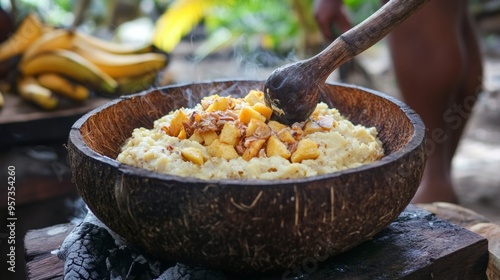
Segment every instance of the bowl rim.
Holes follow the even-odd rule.
[[[419,115],[404,102],[394,97],[378,91],[364,87],[356,85],[338,82],[326,82],[324,84],[361,90],[382,98],[396,105],[405,115],[411,123],[414,129],[409,141],[397,151],[383,157],[377,161],[359,166],[330,173],[299,178],[287,179],[275,179],[271,180],[261,179],[203,179],[192,177],[187,177],[157,172],[150,170],[121,163],[115,159],[109,157],[98,153],[87,145],[84,140],[80,130],[84,123],[92,116],[99,112],[117,104],[120,102],[140,96],[146,95],[152,92],[198,84],[211,84],[245,82],[263,83],[265,80],[245,79],[215,79],[209,81],[178,83],[165,86],[151,88],[134,94],[120,96],[103,104],[88,112],[78,119],[72,126],[69,133],[69,139],[80,152],[106,165],[117,168],[120,173],[126,175],[140,176],[146,179],[160,180],[165,181],[173,181],[183,184],[201,184],[252,186],[262,185],[273,186],[279,186],[290,185],[291,181],[295,185],[347,175],[367,170],[381,167],[391,163],[399,159],[420,146],[425,139],[425,126]]]

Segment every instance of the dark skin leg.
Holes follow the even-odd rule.
[[[405,102],[421,116],[427,128],[427,149],[428,159],[422,182],[412,202],[417,203],[423,203],[436,201],[457,202],[451,177],[451,163],[477,94],[480,90],[482,71],[481,57],[473,29],[467,14],[466,1],[460,0],[436,0],[428,3],[423,9],[403,23],[389,36],[389,40],[394,67],[399,86]]]
[[[421,116],[427,128],[427,148],[428,158],[422,182],[412,202],[421,203],[438,201],[457,202],[451,175],[452,160],[477,96],[481,90],[482,64],[478,42],[467,11],[467,0],[433,0],[403,23],[390,34],[389,41],[395,72],[404,101]],[[315,18],[325,38],[332,39],[331,28],[335,26],[343,31],[349,29],[349,19],[345,12],[342,0],[315,0],[314,10]]]
[[[457,93],[456,104],[451,104],[453,108],[456,108],[457,114],[460,116],[464,115],[466,116],[461,123],[455,122],[451,127],[451,133],[454,134],[452,138],[455,142],[450,145],[451,148],[449,152],[450,161],[453,158],[467,120],[472,110],[479,93],[482,91],[482,87],[483,69],[481,53],[477,37],[472,23],[472,19],[467,15],[462,23],[462,32],[465,43],[465,51],[467,60],[467,64],[465,68],[465,76],[459,91]]]

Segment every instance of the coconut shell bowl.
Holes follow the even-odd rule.
[[[205,96],[211,94],[245,96],[250,89],[262,89],[264,81],[217,81],[211,82],[168,86],[116,99],[86,114],[74,124],[69,134],[68,147],[73,177],[77,190],[92,212],[111,229],[132,244],[155,257],[216,269],[240,272],[258,272],[283,270],[301,263],[306,259],[337,255],[369,239],[384,228],[405,209],[419,186],[425,162],[425,128],[419,116],[406,105],[396,99],[369,89],[343,84],[326,84],[321,86],[321,100],[334,107],[354,123],[377,127],[386,155],[376,162],[334,173],[300,179],[266,180],[206,180],[162,174],[122,164],[115,160],[121,148],[136,127],[152,127],[154,120],[180,107],[191,107]]]

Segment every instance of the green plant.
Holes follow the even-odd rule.
[[[352,18],[353,24],[358,24],[369,16],[377,10],[380,6],[380,0],[344,0],[344,2],[349,11]]]
[[[196,51],[196,57],[201,58],[221,48],[239,46],[242,50],[251,52],[260,49],[269,50],[280,53],[287,53],[294,49],[306,49],[311,41],[313,45],[318,43],[319,34],[313,18],[312,9],[312,0],[267,1],[259,0],[238,1],[234,0],[217,1],[211,0],[178,0],[173,2],[157,22],[157,31],[154,42],[158,47],[168,52],[172,51],[181,38],[195,26],[203,20],[209,37]]]

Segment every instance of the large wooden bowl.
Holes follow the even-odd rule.
[[[420,183],[425,161],[424,126],[418,115],[400,101],[368,89],[340,84],[328,84],[323,87],[322,99],[333,106],[355,123],[377,127],[385,150],[385,157],[377,162],[335,173],[301,179],[268,181],[262,180],[204,180],[162,174],[121,164],[114,159],[135,127],[151,127],[154,120],[181,106],[190,107],[204,96],[213,94],[243,96],[251,89],[262,87],[263,81],[220,81],[165,87],[114,100],[88,113],[75,123],[70,132],[68,147],[74,181],[80,194],[96,216],[110,228],[130,242],[158,257],[212,268],[249,272],[285,269],[305,261],[320,260],[347,250],[370,238],[390,223],[409,203]]]

